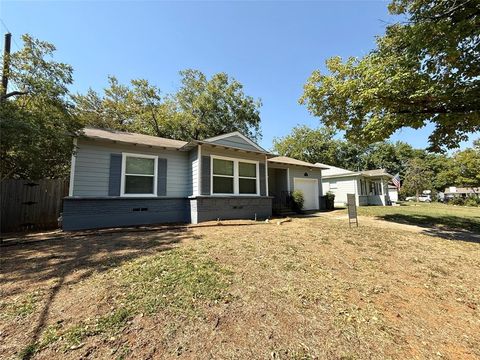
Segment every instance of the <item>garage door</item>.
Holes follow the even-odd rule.
[[[303,210],[315,210],[319,209],[318,181],[317,179],[294,178],[294,190],[299,190],[303,192],[304,196],[304,205]]]

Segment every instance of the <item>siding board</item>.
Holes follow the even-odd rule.
[[[132,146],[88,140],[79,138],[74,175],[73,196],[91,197],[100,196],[108,196],[109,192],[109,174],[110,154],[123,152],[152,155],[156,155],[160,158],[168,159],[168,176],[166,180],[166,195],[171,196],[186,197],[192,195],[188,156],[188,152],[183,152],[172,150],[162,150],[153,148],[137,146]]]

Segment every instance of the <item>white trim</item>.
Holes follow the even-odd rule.
[[[318,179],[314,178],[307,178],[295,177],[293,178],[294,182],[294,187],[296,190],[296,184],[295,186],[296,180],[309,181],[311,181],[316,183],[315,190],[315,204],[316,208],[314,209],[305,209],[308,210],[318,210],[319,208],[319,192]]]
[[[125,197],[153,197],[151,196],[157,197],[158,178],[157,180],[158,174],[158,156],[154,155],[141,154],[135,153],[127,153],[123,152],[122,155],[121,180],[121,189],[120,196]],[[154,159],[154,163],[153,186],[153,193],[145,194],[125,194],[125,177],[127,174],[125,173],[126,167],[126,157],[134,157],[141,158]],[[132,174],[127,175],[138,176],[152,177],[152,175]]]
[[[73,196],[74,184],[74,178],[76,163],[77,140],[77,138],[74,138],[73,141],[73,150],[71,158],[71,167],[70,171],[69,188],[69,197]]]
[[[210,155],[210,195],[213,196],[260,196],[259,171],[259,161],[248,160],[239,158],[234,158],[215,155]],[[233,162],[233,176],[227,175],[214,175],[217,177],[222,177],[233,178],[234,183],[233,189],[233,193],[213,193],[213,160],[216,159],[231,161]],[[250,177],[239,177],[239,162],[246,163],[251,163],[256,165],[256,194],[243,194],[239,193],[239,178],[252,179],[254,178]]]
[[[291,191],[290,176],[289,177],[290,173],[289,167],[287,167],[287,191],[289,192]]]
[[[197,180],[197,193],[193,195],[199,195],[201,194],[202,184],[202,150],[201,144],[198,145],[197,160],[197,171],[198,169],[197,175],[198,179]]]
[[[269,196],[269,191],[268,180],[269,182],[268,173],[268,159],[266,155],[265,158],[265,176],[266,192],[266,196]]]
[[[261,147],[250,139],[241,133],[237,131],[234,132],[228,133],[213,137],[203,140],[204,142],[208,142],[208,143],[219,140],[234,136],[238,136],[240,137],[248,143],[253,146],[259,150],[263,152],[267,151]]]

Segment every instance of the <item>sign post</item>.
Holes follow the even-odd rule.
[[[355,194],[347,194],[347,206],[348,210],[349,226],[351,227],[352,222],[354,222],[358,228],[358,219],[357,214],[356,199]]]

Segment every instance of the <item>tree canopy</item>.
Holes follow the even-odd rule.
[[[480,8],[476,0],[451,1],[435,0],[393,0],[388,11],[407,20],[387,26],[385,35],[377,38],[377,47],[363,58],[350,58],[344,61],[339,57],[329,58],[326,63],[328,75],[317,70],[313,72],[304,87],[304,93],[300,100],[314,116],[318,116],[323,124],[345,131],[347,139],[363,145],[387,139],[396,131],[404,127],[421,128],[431,121],[436,127],[429,137],[430,149],[436,152],[457,147],[460,141],[468,139],[468,133],[480,131],[480,42]]]
[[[11,54],[9,78],[9,83],[14,90],[7,93],[18,92],[0,102],[0,125],[1,139],[0,144],[1,178],[17,177],[33,179],[64,176],[68,173],[68,165],[73,147],[71,134],[81,128],[81,124],[72,115],[72,105],[68,97],[68,87],[72,82],[73,69],[68,64],[57,62],[52,59],[55,49],[54,45],[36,39],[25,34],[22,38],[24,44],[23,48]]]
[[[146,79],[134,79],[127,85],[120,84],[114,76],[108,77],[109,84],[102,95],[90,89],[85,95],[79,94],[74,96],[76,107],[76,115],[87,125],[142,133],[150,135],[173,138],[181,140],[202,139],[229,132],[238,131],[253,139],[258,139],[261,135],[259,109],[261,105],[260,101],[244,94],[242,84],[223,73],[214,74],[209,80],[201,71],[188,69],[180,72],[181,80],[181,86],[176,93],[163,95],[158,87],[151,84]]]
[[[423,149],[416,149],[404,142],[399,141],[395,142],[384,141],[362,146],[335,137],[335,132],[331,129],[320,127],[316,129],[312,129],[306,126],[296,126],[290,134],[282,138],[275,138],[273,144],[273,151],[281,155],[292,157],[313,163],[318,162],[354,171],[378,169],[382,168],[392,175],[399,174],[402,180],[406,179],[408,173],[410,184],[416,170],[421,168],[423,173],[429,175],[428,183],[422,182],[423,186],[428,185],[431,190],[442,191],[449,186],[457,186],[480,187],[480,140],[474,141],[474,147],[455,152],[451,155],[434,153]],[[405,190],[409,196],[416,193],[415,186],[409,186]],[[414,164],[417,169],[413,172],[408,169]]]

